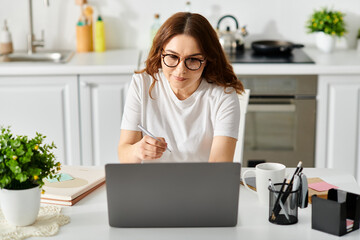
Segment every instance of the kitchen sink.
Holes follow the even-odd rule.
[[[28,54],[25,52],[17,52],[7,55],[1,55],[0,58],[0,62],[44,62],[61,63],[65,63],[69,61],[74,54],[74,52],[70,51],[57,51],[55,52],[37,52],[32,54]]]

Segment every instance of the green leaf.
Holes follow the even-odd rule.
[[[15,179],[19,181],[20,182],[25,182],[28,178],[25,174],[21,173],[17,174],[16,173]]]
[[[3,139],[0,141],[2,148],[6,148],[7,146],[7,141]]]
[[[29,157],[25,155],[26,156],[24,156],[20,158],[19,157],[19,161],[23,164],[27,163],[31,161],[31,157]]]
[[[25,151],[21,148],[20,148],[16,150],[15,153],[17,156],[21,156],[25,154]]]
[[[35,175],[39,176],[41,172],[41,169],[37,168],[30,168],[28,171],[29,174],[33,176]]]
[[[20,147],[21,143],[20,140],[16,139],[12,144],[13,147],[16,148]]]
[[[11,178],[8,176],[3,176],[0,180],[0,188],[3,188],[11,182]]]
[[[8,161],[8,164],[7,164],[11,171],[15,174],[17,174],[21,172],[21,168],[18,166],[18,162],[14,160],[12,160]]]

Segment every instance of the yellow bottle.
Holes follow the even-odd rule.
[[[95,24],[95,51],[98,52],[103,52],[106,50],[105,43],[105,36],[104,23],[101,17],[102,16],[98,16],[98,18]]]

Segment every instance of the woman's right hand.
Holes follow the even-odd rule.
[[[167,144],[164,138],[158,137],[157,137],[160,141],[157,140],[147,135],[145,135],[141,140],[134,145],[135,149],[135,153],[136,157],[142,160],[154,160],[160,158],[166,150],[167,146]]]

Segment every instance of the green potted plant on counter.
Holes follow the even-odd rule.
[[[41,188],[44,184],[44,178],[57,178],[56,171],[60,170],[60,163],[55,161],[55,156],[52,150],[57,147],[53,144],[47,144],[43,143],[46,137],[39,133],[33,138],[25,136],[13,136],[9,127],[0,127],[0,199],[2,211],[5,218],[10,224],[17,226],[25,226],[30,225],[35,222],[40,208],[40,200]]]
[[[332,52],[335,46],[335,37],[343,37],[346,32],[346,25],[343,18],[345,14],[339,11],[330,10],[325,7],[320,10],[315,10],[311,17],[307,22],[306,27],[308,29],[308,33],[316,33],[316,44],[318,48],[324,52],[328,53]]]

